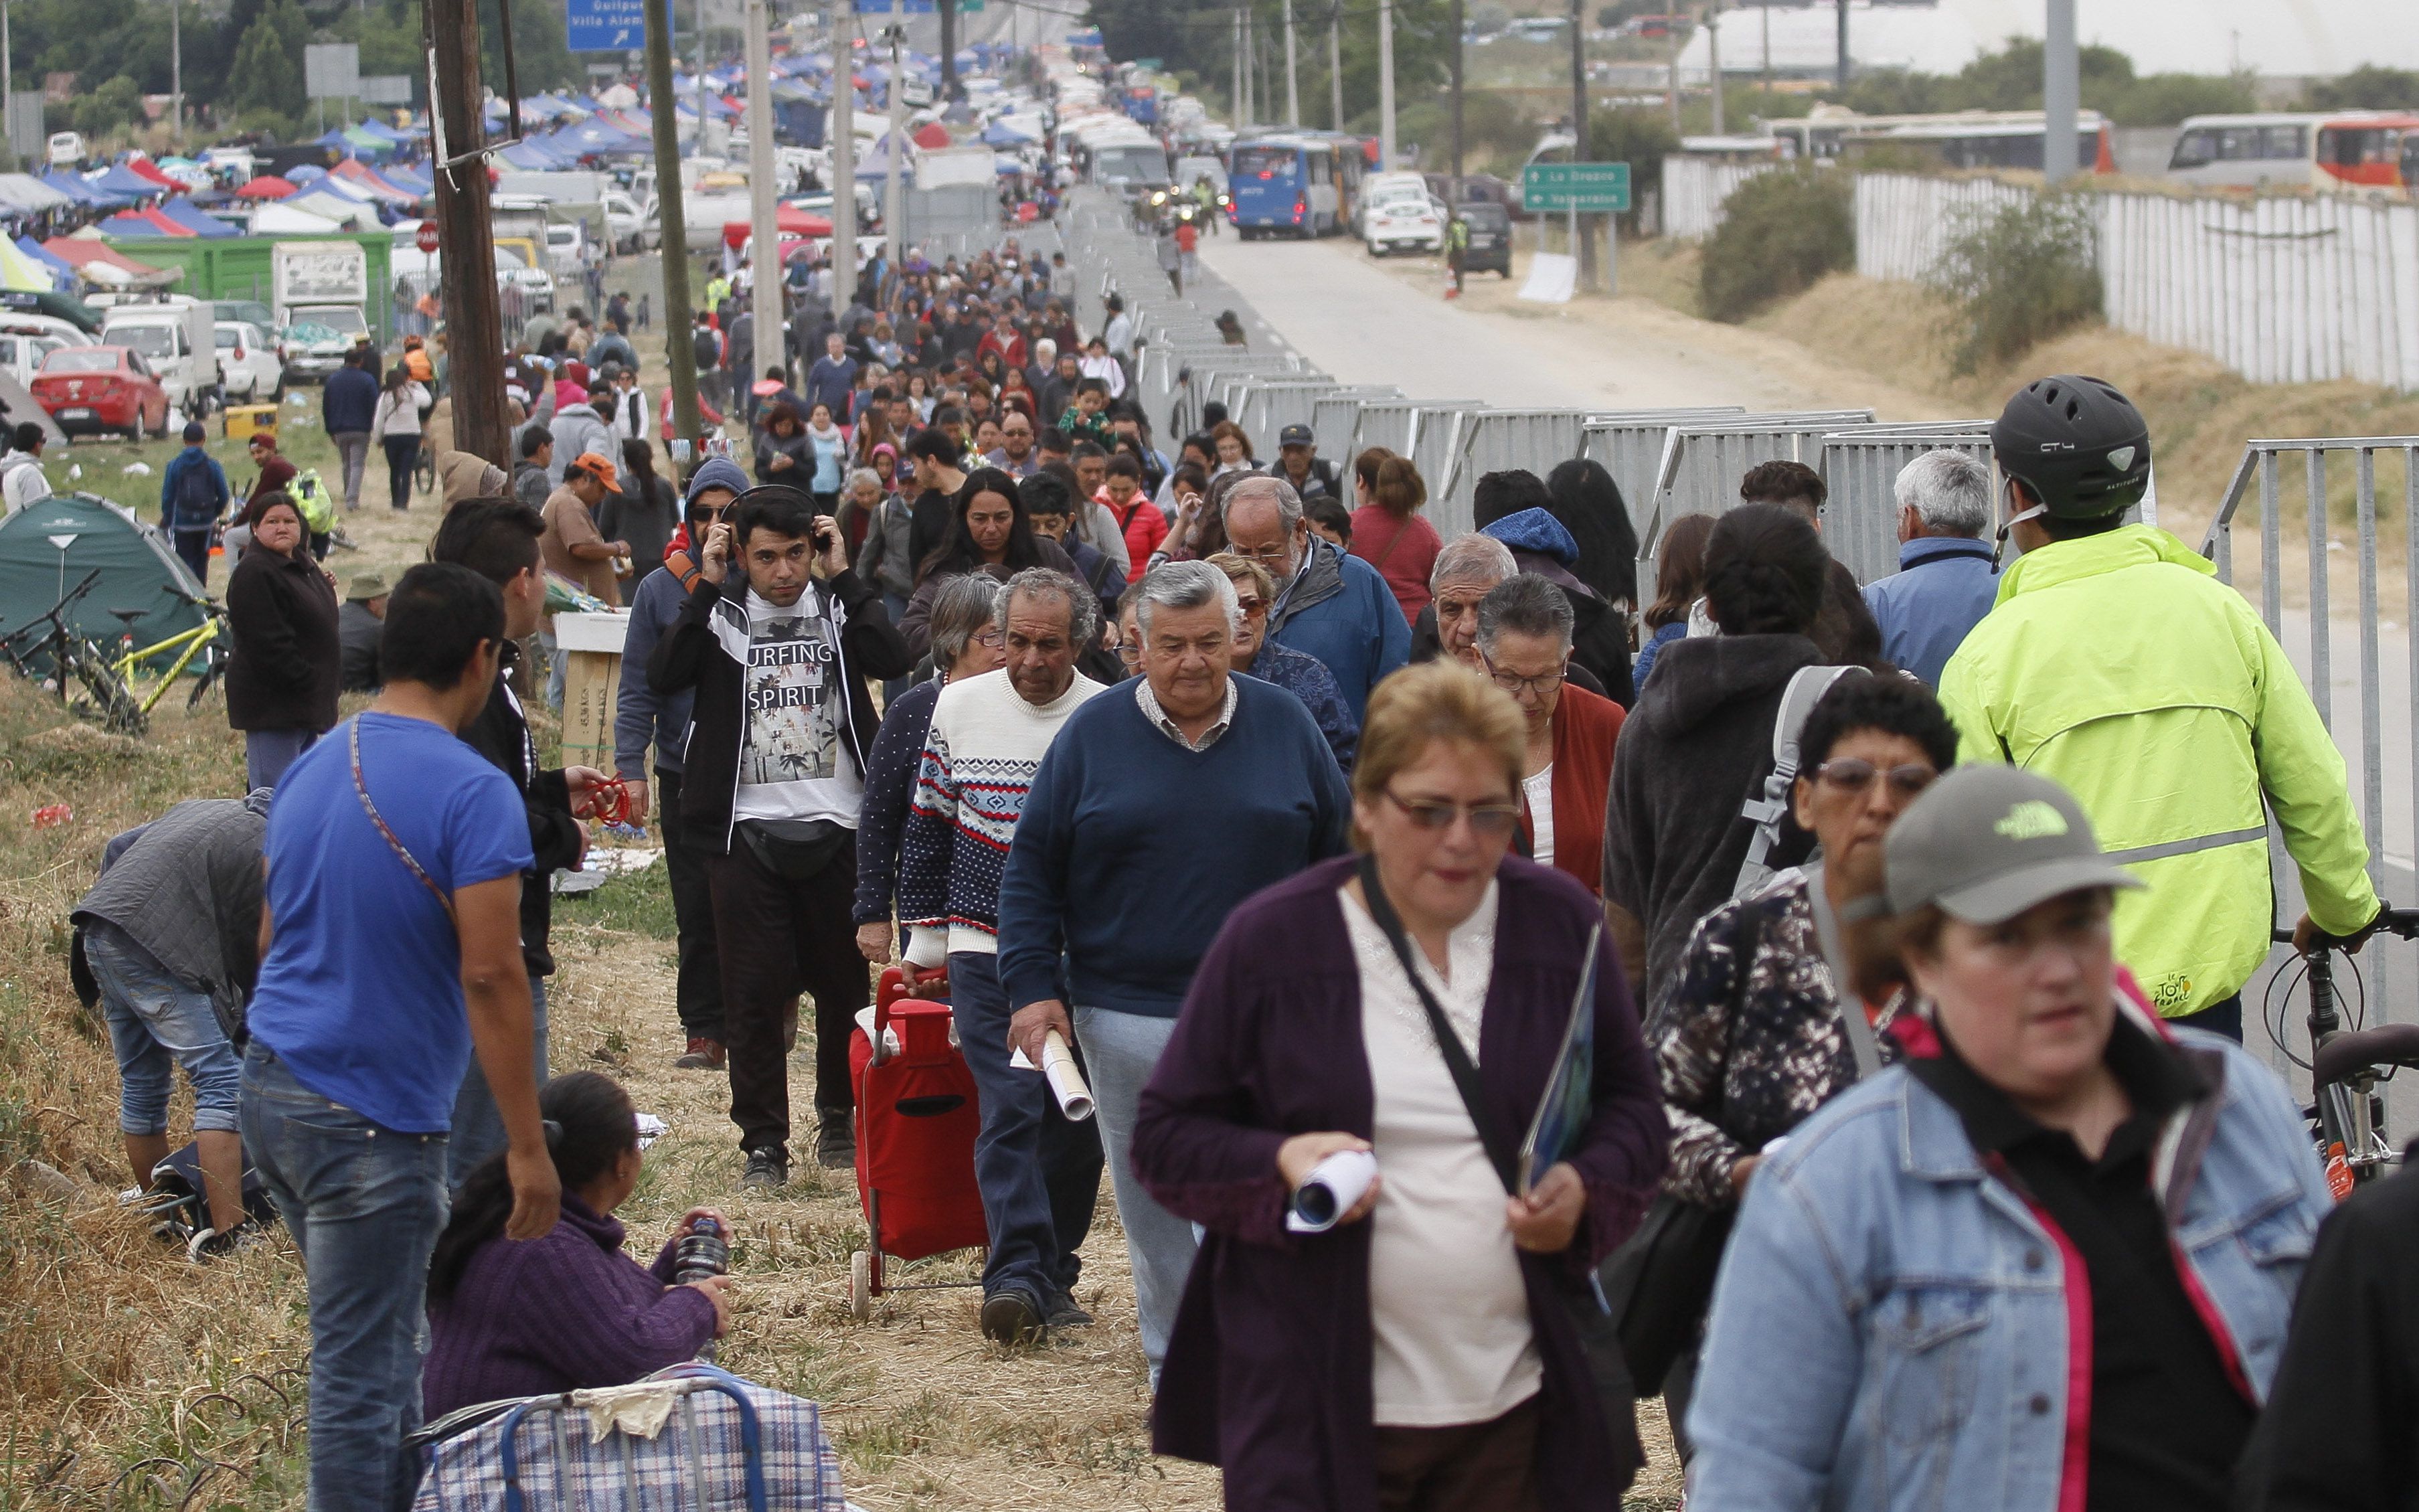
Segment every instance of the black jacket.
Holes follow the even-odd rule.
[[[2419,1170],[2406,1169],[2359,1191],[2326,1217],[2300,1284],[2290,1332],[2260,1420],[2237,1474],[2237,1512],[2412,1512],[2419,1507]]]
[[[562,768],[540,770],[526,719],[508,686],[512,668],[518,659],[518,644],[506,641],[495,688],[485,709],[460,737],[505,773],[523,796],[535,865],[524,877],[520,904],[521,937],[526,966],[531,976],[548,976],[555,968],[549,950],[551,872],[577,865],[581,850],[581,826],[570,812],[567,782]]]
[[[342,663],[336,594],[308,550],[299,548],[291,558],[262,549],[248,550],[230,577],[225,598],[234,647],[225,673],[229,724],[238,731],[330,730],[336,721]]]
[[[695,688],[691,729],[683,757],[682,815],[699,845],[716,853],[728,854],[746,723],[747,619],[745,604],[748,582],[744,571],[732,571],[719,586],[700,577],[669,633],[657,643],[647,667],[650,686],[659,696]],[[877,584],[846,569],[832,579],[811,582],[807,592],[822,595],[822,608],[840,626],[837,681],[846,692],[852,754],[860,774],[870,771],[870,756],[879,726],[866,681],[909,674],[917,661],[883,605]]]

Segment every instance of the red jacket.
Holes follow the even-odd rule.
[[[1626,714],[1621,705],[1565,682],[1551,721],[1552,753],[1551,795],[1554,846],[1553,867],[1584,884],[1592,894],[1601,895],[1601,849],[1614,747]],[[1519,841],[1520,854],[1530,856],[1534,840],[1524,793]]]
[[[978,353],[987,350],[998,353],[1008,367],[1018,368],[1025,365],[1025,343],[1021,335],[1010,335],[1004,344],[994,330],[984,333],[977,347]]]
[[[1130,582],[1138,581],[1148,567],[1150,557],[1168,533],[1169,527],[1163,513],[1139,490],[1132,495],[1126,509],[1121,513],[1104,489],[1096,497],[1117,521],[1131,557]]]

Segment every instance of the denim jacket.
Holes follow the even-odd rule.
[[[1817,1507],[1897,1512],[1954,1506],[1962,1512],[2083,1512],[2088,1468],[2090,1295],[2080,1257],[1975,1150],[1956,1112],[1899,1066],[1868,1079],[1816,1114],[1758,1168],[1722,1262],[1688,1430],[1696,1443],[1690,1503],[1726,1512]],[[2244,1391],[2263,1400],[2281,1354],[2296,1288],[2328,1197],[2303,1120],[2278,1080],[2239,1046],[2196,1030],[2161,1029],[2214,1089],[2174,1114],[2159,1138],[2153,1169],[2187,1287]],[[1901,1035],[1918,1055],[1925,1026],[1911,1023]],[[2128,1000],[2119,1006],[2141,1026],[2153,1023]]]

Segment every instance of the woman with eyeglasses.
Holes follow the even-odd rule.
[[[1669,1138],[1619,963],[1600,939],[1595,902],[1567,877],[1508,854],[1518,820],[1524,723],[1510,698],[1461,665],[1438,661],[1399,671],[1373,690],[1353,781],[1353,856],[1325,861],[1245,901],[1232,912],[1194,977],[1173,1036],[1141,1098],[1132,1163],[1158,1201],[1204,1228],[1153,1408],[1155,1450],[1223,1466],[1228,1508],[1613,1512],[1641,1459],[1632,1414],[1607,1408],[1583,1356],[1570,1309],[1598,1262],[1632,1230],[1661,1177]],[[1563,1156],[1524,1186],[1514,1160],[1579,1001],[1594,1017],[1590,1112]],[[1374,1155],[1377,1179],[1321,1232],[1288,1229],[1297,1196],[1321,1162],[1348,1150]]]
[[[1676,990],[1649,1035],[1672,1126],[1672,1165],[1664,1189],[1678,1200],[1722,1212],[1733,1211],[1764,1149],[1859,1078],[1855,1014],[1877,1066],[1896,1058],[1887,1030],[1904,1002],[1903,989],[1853,963],[1883,888],[1883,841],[1898,815],[1955,760],[1957,732],[1929,689],[1907,677],[1850,675],[1838,681],[1809,715],[1800,735],[1801,771],[1791,793],[1795,819],[1820,843],[1820,862],[1783,871],[1762,889],[1717,908],[1699,923],[1681,957]],[[1680,1448],[1698,1361],[1693,1341],[1672,1362],[1662,1390]]]
[[[1545,577],[1522,572],[1496,585],[1479,601],[1473,646],[1487,673],[1521,707],[1525,724],[1521,825],[1518,841],[1524,856],[1569,873],[1595,893],[1600,890],[1602,829],[1610,774],[1625,712],[1619,703],[1569,682],[1576,612],[1565,591]]]
[[[1259,563],[1228,550],[1207,558],[1233,581],[1243,621],[1234,639],[1232,671],[1255,676],[1292,693],[1310,710],[1346,775],[1352,771],[1360,728],[1332,672],[1317,658],[1267,640],[1267,619],[1274,595],[1273,579]]]

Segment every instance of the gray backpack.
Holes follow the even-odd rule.
[[[1740,812],[1755,825],[1750,846],[1735,880],[1732,896],[1742,899],[1762,888],[1776,872],[1768,858],[1779,840],[1782,822],[1790,810],[1791,789],[1799,772],[1799,739],[1811,710],[1842,676],[1865,674],[1865,669],[1857,666],[1809,666],[1795,672],[1787,686],[1776,717],[1773,737],[1773,769],[1762,785],[1760,796],[1751,794]]]

